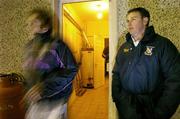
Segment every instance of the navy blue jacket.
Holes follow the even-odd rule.
[[[112,98],[115,103],[122,104],[118,102],[123,102],[123,100],[127,100],[129,104],[135,103],[136,107],[139,107],[136,105],[140,105],[142,110],[143,106],[141,105],[149,105],[146,107],[152,107],[149,110],[149,114],[151,114],[152,118],[163,119],[169,119],[176,110],[180,102],[180,56],[178,51],[176,47],[172,44],[170,40],[155,33],[153,26],[151,26],[146,29],[145,34],[143,38],[139,43],[137,47],[134,46],[131,36],[129,33],[126,36],[126,42],[120,47],[118,52],[116,58],[115,64],[113,69],[112,92]],[[126,97],[128,98],[123,98]]]
[[[63,98],[67,100],[72,91],[72,81],[74,78],[77,72],[78,67],[77,66],[76,62],[70,50],[66,44],[60,39],[59,38],[55,38],[55,40],[50,36],[50,32],[46,32],[48,33],[41,34],[37,34],[33,40],[29,42],[29,43],[26,49],[27,49],[26,56],[24,64],[24,69],[25,73],[27,90],[31,88],[33,86],[39,84],[43,84],[41,85],[42,91],[39,93],[41,93],[42,99],[47,99],[46,98],[55,100]]]

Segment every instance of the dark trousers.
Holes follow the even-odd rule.
[[[150,97],[146,95],[140,95],[136,96],[127,94],[123,94],[119,100],[120,101],[115,102],[115,104],[117,108],[119,116],[119,119],[155,119],[153,111],[154,109],[153,102],[151,98],[152,97]]]

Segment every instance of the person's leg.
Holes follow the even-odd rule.
[[[46,119],[46,116],[47,118],[50,112],[50,110],[46,101],[44,102],[43,100],[42,102],[38,102],[31,105],[28,109],[25,116],[25,119]]]
[[[67,101],[66,103],[63,99],[61,100],[51,101],[49,100],[45,100],[32,104],[28,109],[26,113],[25,119],[67,119]]]
[[[67,111],[67,103],[61,103],[60,101],[60,103],[53,107],[50,113],[49,114],[48,118],[46,119],[67,119],[67,114],[66,116],[67,112],[66,109]]]
[[[64,110],[63,119],[67,119],[67,103],[65,103],[64,106]]]
[[[137,105],[129,103],[128,98],[124,98],[123,101],[121,98],[121,101],[117,102],[115,102],[116,107],[118,111],[118,113],[119,119],[142,119],[141,116],[141,114],[139,113],[137,113],[136,106]]]

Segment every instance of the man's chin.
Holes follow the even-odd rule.
[[[136,34],[131,31],[129,31],[130,35],[133,35]]]

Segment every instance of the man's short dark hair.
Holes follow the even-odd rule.
[[[38,8],[34,9],[33,10],[29,12],[29,16],[36,14],[36,19],[40,20],[41,22],[41,27],[49,27],[50,30],[52,27],[52,16],[50,12],[44,9]]]
[[[142,18],[147,17],[148,18],[148,22],[146,26],[148,26],[149,25],[150,17],[149,11],[144,8],[140,7],[135,8],[131,9],[127,12],[127,15],[133,12],[139,12],[141,14]]]

